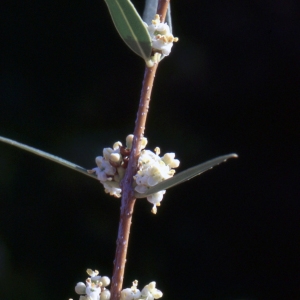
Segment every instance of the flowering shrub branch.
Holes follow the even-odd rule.
[[[112,300],[120,300],[120,293],[122,289],[128,245],[129,236],[135,200],[133,187],[134,177],[138,170],[138,161],[142,147],[142,143],[150,100],[156,71],[159,63],[155,61],[152,67],[145,66],[145,73],[142,88],[139,106],[137,114],[137,119],[135,125],[133,141],[127,170],[121,184],[122,192],[121,209],[120,218],[117,241],[117,246],[116,250],[112,280],[112,286],[111,290]],[[161,16],[161,20],[165,19],[168,6],[166,5],[160,5],[157,14]],[[164,1],[160,0],[159,3]]]
[[[158,64],[163,57],[169,55],[174,42],[178,42],[178,38],[172,35],[169,25],[164,22],[170,0],[159,0],[157,13],[150,24],[144,23],[129,0],[105,0],[107,4],[115,25],[122,39],[133,51],[144,59],[146,64],[139,105],[135,124],[134,135],[127,135],[125,147],[121,142],[117,142],[110,148],[103,148],[103,155],[96,158],[96,168],[88,170],[65,160],[42,151],[0,136],[0,141],[7,143],[51,160],[96,179],[104,186],[105,192],[117,198],[121,198],[121,209],[112,281],[110,290],[106,288],[110,283],[110,279],[106,276],[100,276],[97,270],[86,269],[89,276],[85,282],[78,282],[75,288],[75,292],[80,295],[79,300],[152,300],[162,298],[162,292],[156,288],[156,282],[151,282],[140,291],[137,287],[138,281],[134,280],[131,288],[122,289],[131,224],[136,198],[146,198],[152,205],[152,213],[156,214],[159,206],[167,189],[202,173],[216,165],[233,157],[237,157],[236,154],[225,155],[191,168],[174,176],[175,170],[180,164],[179,160],[175,158],[175,153],[167,153],[160,157],[160,150],[157,146],[153,152],[145,149],[147,142],[144,133],[154,80]]]

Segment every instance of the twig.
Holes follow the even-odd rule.
[[[134,136],[130,157],[126,173],[122,182],[122,194],[120,218],[117,241],[117,245],[114,263],[114,267],[111,286],[111,300],[120,300],[120,293],[122,289],[126,260],[132,216],[134,208],[135,200],[133,187],[133,177],[137,171],[138,157],[139,159],[141,148],[141,139],[143,138],[149,106],[153,84],[158,65],[156,62],[152,68],[146,67],[142,87],[140,102],[135,125]],[[169,2],[169,0],[159,0],[157,14],[159,14],[162,22],[165,18]]]
[[[159,0],[158,4],[157,13],[158,14],[159,14],[161,22],[163,23],[165,21],[166,15],[170,1],[171,0]]]

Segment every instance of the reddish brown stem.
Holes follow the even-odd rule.
[[[157,67],[157,63],[151,68],[146,67],[138,112],[135,126],[133,142],[129,161],[122,184],[122,192],[121,209],[116,251],[111,288],[111,300],[120,300],[120,293],[122,289],[123,281],[126,259],[130,229],[135,201],[133,187],[133,176],[136,174],[137,170],[138,159],[140,154],[141,140],[144,134],[145,125],[148,111],[151,93]]]
[[[160,21],[162,22],[166,21],[165,20],[166,15],[170,0],[160,0],[158,4],[157,13],[160,17]]]
[[[111,285],[111,300],[120,300],[120,293],[122,289],[126,260],[132,216],[136,199],[134,198],[133,181],[133,177],[136,173],[141,149],[141,140],[144,135],[146,120],[148,112],[152,89],[156,71],[158,66],[156,62],[153,67],[150,68],[146,67],[144,77],[141,94],[139,107],[135,124],[134,137],[130,157],[124,178],[122,182],[122,194],[120,218],[117,241],[117,245],[114,263],[114,267]],[[161,20],[164,20],[168,8],[169,0],[160,0],[159,3],[157,13],[161,16]]]

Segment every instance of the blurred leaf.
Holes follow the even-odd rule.
[[[156,13],[157,13],[158,1],[159,0],[146,0],[145,3],[145,7],[143,13],[143,21],[147,23],[148,25],[152,24],[152,20],[153,20]],[[172,30],[171,11],[171,4],[169,4],[165,22],[169,25],[170,31],[172,34]]]
[[[188,169],[176,175],[169,179],[165,180],[150,188],[147,192],[142,194],[138,193],[135,193],[136,198],[143,198],[149,195],[153,194],[162,190],[165,190],[172,187],[184,182],[196,176],[201,174],[206,171],[223,162],[230,158],[234,158],[239,157],[235,154],[230,154],[222,156],[221,156],[208,161]]]
[[[151,39],[149,34],[141,18],[133,5],[130,1],[126,0],[105,0],[113,21],[116,28],[121,37],[131,50],[144,59],[147,60],[150,58],[152,47]]]

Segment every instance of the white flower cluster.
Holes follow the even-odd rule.
[[[76,287],[75,288],[75,292],[80,295],[81,295],[79,299],[80,300],[109,300],[110,298],[110,292],[108,289],[104,288],[110,284],[110,279],[106,276],[102,276],[102,277],[98,275],[100,273],[96,270],[94,271],[90,269],[87,269],[87,273],[92,277],[88,277],[86,281],[86,284],[82,282],[77,283]]]
[[[152,42],[152,47],[153,49],[161,51],[163,55],[167,56],[170,54],[173,43],[178,41],[178,38],[173,36],[167,23],[162,23],[160,22],[160,18],[158,14],[156,14],[154,20],[152,20],[152,24],[151,25],[145,24],[149,32]]]
[[[156,282],[152,282],[147,285],[140,291],[137,287],[138,281],[136,280],[134,281],[133,282],[133,286],[130,288],[123,289],[121,292],[121,296],[120,300],[152,300],[161,298],[164,295],[161,291],[156,288]]]
[[[121,142],[115,142],[112,148],[103,148],[103,156],[96,157],[96,161],[97,167],[89,171],[91,173],[96,173],[99,180],[104,186],[105,192],[115,197],[120,198],[121,196],[121,191],[120,182],[124,176],[125,172],[128,162],[132,143],[133,135],[129,135],[126,139],[126,146],[128,147],[123,147]],[[143,139],[143,143],[147,143],[147,139]]]
[[[124,176],[128,163],[132,145],[133,135],[128,135],[126,139],[126,147],[123,147],[121,142],[114,143],[113,148],[103,148],[103,155],[96,158],[97,167],[88,172],[96,173],[99,180],[104,186],[105,192],[116,197],[121,197],[121,191],[120,183]],[[135,191],[141,194],[145,193],[149,188],[164,180],[173,176],[175,172],[174,168],[179,167],[179,160],[175,158],[175,153],[166,153],[163,157],[159,157],[160,151],[159,147],[155,148],[155,153],[149,150],[142,150],[142,151],[138,161],[138,170],[134,177],[135,181],[134,185]],[[153,194],[146,197],[148,201],[153,204],[152,212],[156,213],[157,209],[156,206],[159,206],[165,192],[165,190]],[[147,138],[142,138],[142,149],[146,148],[147,142]]]
[[[178,167],[180,163],[178,159],[174,159],[175,157],[175,153],[167,153],[162,157],[159,156],[160,150],[157,146],[155,149],[155,153],[149,150],[143,150],[139,158],[139,169],[137,173],[134,177],[137,185],[135,188],[136,191],[141,194],[145,193],[149,188],[156,185],[156,184],[173,176],[175,172],[174,168]],[[148,201],[153,204],[152,213],[156,214],[157,210],[156,206],[160,206],[165,190],[163,190],[156,193],[146,196]]]
[[[86,284],[82,282],[78,282],[75,288],[75,292],[80,295],[79,300],[110,300],[111,296],[109,289],[104,288],[110,284],[110,279],[106,276],[99,276],[99,271],[95,270],[87,269],[87,273],[91,276],[86,279]],[[161,298],[164,294],[156,288],[156,282],[152,282],[145,286],[141,291],[137,289],[138,281],[134,280],[131,288],[126,288],[121,291],[121,296],[120,300],[152,300]],[[68,300],[73,300],[72,298]]]

